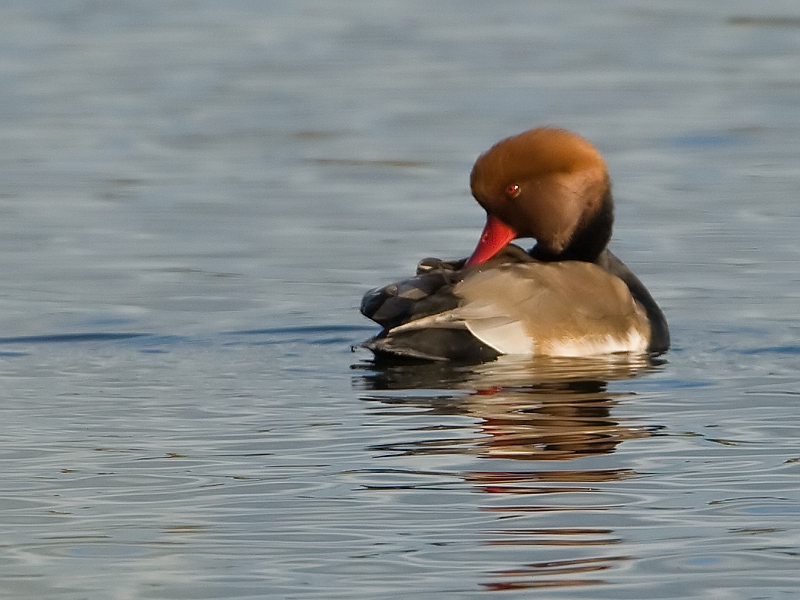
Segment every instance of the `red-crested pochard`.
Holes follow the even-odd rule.
[[[542,127],[502,140],[477,159],[471,174],[472,195],[487,212],[487,222],[474,253],[467,259],[449,262],[428,258],[419,263],[416,277],[367,292],[362,302],[361,313],[383,326],[381,334],[363,344],[379,357],[394,356],[429,360],[486,361],[503,354],[579,357],[623,352],[659,354],[669,349],[670,339],[666,318],[646,288],[627,266],[607,249],[613,226],[613,203],[607,167],[599,152],[587,141],[569,131]],[[536,244],[528,253],[510,242],[517,238],[535,238]]]

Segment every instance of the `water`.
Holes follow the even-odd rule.
[[[9,598],[478,598],[796,598],[800,592],[800,320],[799,206],[800,13],[794,3],[598,2],[452,2],[104,2],[25,0],[0,7],[0,452],[0,593]],[[474,158],[500,138],[543,123],[573,128],[597,144],[610,164],[618,205],[614,249],[647,284],[669,317],[675,346],[663,364],[505,360],[477,367],[374,367],[367,352],[349,349],[377,330],[356,311],[364,290],[408,274],[422,256],[463,257],[474,247],[484,216],[468,195],[467,176]]]

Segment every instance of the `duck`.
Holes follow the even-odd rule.
[[[670,349],[670,336],[666,317],[646,287],[608,248],[614,221],[614,205],[608,168],[599,151],[589,141],[567,130],[540,126],[499,141],[476,160],[470,176],[471,193],[486,213],[486,224],[470,257],[451,261],[428,257],[419,262],[414,277],[367,291],[361,303],[361,313],[382,326],[380,333],[362,344],[379,359],[390,359],[476,363],[492,361],[503,355],[563,357],[593,357],[623,353],[656,356]],[[527,251],[512,241],[532,237],[536,244]]]

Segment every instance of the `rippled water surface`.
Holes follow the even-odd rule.
[[[794,2],[436,2],[194,2],[6,1],[0,12],[0,596],[12,598],[75,600],[89,598],[659,598],[794,599],[800,596],[800,109],[800,11]],[[420,257],[464,257],[475,244],[484,216],[468,193],[468,172],[476,156],[500,138],[543,123],[580,131],[605,153],[615,182],[617,221],[613,249],[644,279],[670,320],[675,345],[663,362],[504,360],[476,367],[376,366],[357,345],[378,329],[357,313],[363,291],[410,274]]]

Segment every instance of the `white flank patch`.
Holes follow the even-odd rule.
[[[498,320],[486,319],[472,320],[464,322],[467,328],[475,337],[502,354],[513,355],[532,355],[536,354],[557,357],[587,357],[618,353],[645,353],[650,342],[633,327],[625,336],[608,335],[601,337],[566,338],[559,340],[548,340],[538,344],[527,333],[519,321]]]
[[[585,357],[616,353],[646,353],[649,342],[637,329],[631,328],[626,336],[620,336],[607,335],[601,338],[576,338],[550,341],[547,354],[551,356],[574,357]]]
[[[506,318],[499,317],[493,319],[489,318],[470,320],[465,321],[466,328],[478,339],[502,354],[521,355],[531,355],[535,354],[534,340],[528,335],[519,321],[513,321]]]

